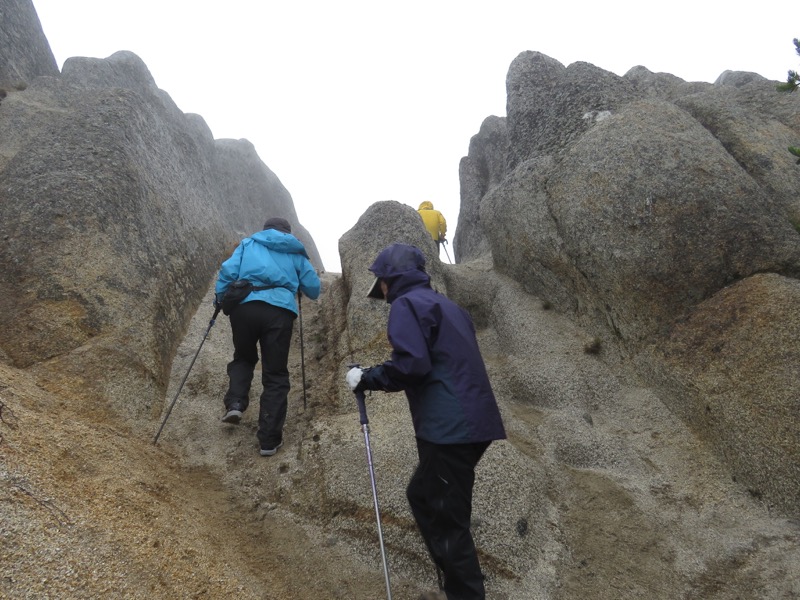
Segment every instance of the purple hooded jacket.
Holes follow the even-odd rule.
[[[364,372],[363,381],[365,388],[391,392],[404,390],[407,396],[416,436],[431,443],[444,444],[474,443],[505,439],[506,435],[500,414],[479,349],[472,320],[465,310],[431,288],[429,275],[424,271],[424,257],[418,248],[395,243],[380,254],[369,270],[388,284],[388,301],[391,305],[387,335],[393,350],[391,359]]]

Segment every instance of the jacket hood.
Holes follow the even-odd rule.
[[[419,206],[418,210],[432,210],[434,207],[431,201],[423,201]]]
[[[258,232],[252,235],[251,239],[271,250],[289,254],[300,254],[308,259],[307,253],[302,243],[295,237],[291,234],[281,232],[275,229],[267,229]]]
[[[425,257],[420,249],[412,245],[395,243],[389,246],[380,252],[369,269],[376,277],[384,279],[392,278],[405,273],[419,270],[424,271]]]
[[[420,287],[430,287],[430,277],[425,271],[412,271],[390,279],[383,279],[387,282],[388,290],[386,301],[391,304],[397,298],[411,290]]]
[[[382,251],[368,269],[378,278],[385,281],[388,287],[387,301],[391,303],[396,297],[415,287],[422,285],[430,285],[430,276],[424,271],[425,258],[422,252],[415,246],[403,244],[393,244]]]

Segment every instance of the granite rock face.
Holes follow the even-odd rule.
[[[636,98],[636,93],[632,85],[622,78],[584,62],[575,63],[566,68],[556,60],[536,52],[523,52],[511,63],[506,81],[507,95],[508,143],[507,168],[511,170],[524,161],[561,150],[610,112]]]
[[[43,31],[36,11],[30,0],[5,0],[0,7],[0,70],[0,96],[13,91],[18,91],[25,88],[31,80],[39,76],[58,76],[58,66]]]
[[[497,117],[488,117],[483,123],[479,132],[470,140],[469,155],[462,158],[459,167],[460,191],[460,203],[459,224],[453,240],[455,258],[457,262],[474,259],[491,251],[480,220],[480,202],[489,190],[501,182],[505,174],[505,157],[508,141],[505,118]]]
[[[768,272],[746,278],[724,289],[693,309],[685,320],[675,324],[662,344],[654,349],[659,374],[653,379],[663,381],[670,408],[710,441],[752,493],[791,514],[796,514],[800,503],[800,464],[797,460],[800,431],[797,424],[798,384],[797,366],[800,360],[800,281]]]
[[[342,262],[342,279],[348,299],[347,312],[348,330],[352,347],[359,348],[363,351],[375,344],[378,353],[386,351],[385,320],[388,315],[388,304],[367,297],[367,292],[375,279],[367,269],[382,250],[393,243],[413,244],[422,250],[426,257],[426,267],[435,287],[442,288],[441,265],[435,244],[425,229],[417,211],[407,205],[394,201],[382,201],[374,204],[361,216],[355,226],[339,239],[339,250]]]
[[[800,277],[800,171],[786,148],[800,138],[800,96],[776,92],[774,84],[757,75],[726,72],[715,84],[687,83],[673,76],[636,67],[622,78],[581,62],[566,67],[541,53],[523,52],[511,65],[508,76],[507,149],[501,141],[472,147],[461,165],[505,164],[503,174],[462,167],[462,195],[470,200],[457,226],[471,242],[460,237],[461,260],[491,255],[494,266],[604,340],[623,356],[640,356],[641,375],[664,370],[659,351],[680,325],[685,330],[687,319],[722,293],[740,293],[750,277],[768,273],[790,281]],[[736,476],[762,490],[761,473],[783,474],[770,484],[770,498],[784,509],[795,512],[800,504],[800,482],[794,466],[800,458],[800,427],[789,425],[793,448],[778,457],[767,451],[774,435],[761,429],[747,445],[732,421],[694,421],[695,411],[677,410],[678,406],[706,404],[698,381],[688,381],[678,396],[664,392],[664,401],[690,420],[729,459],[739,452],[753,457],[749,443],[763,444],[762,457],[771,456],[770,461],[732,462]],[[732,385],[737,403],[775,405],[778,414],[800,408],[790,392],[799,388],[798,370],[782,369],[780,379],[764,391]],[[742,339],[739,357],[772,353],[765,337]],[[709,315],[695,335],[714,336],[724,328]],[[793,324],[791,314],[800,308],[783,305],[786,314],[773,313],[777,323]]]
[[[583,63],[567,67],[536,53],[526,53],[510,68],[509,118],[488,117],[461,164],[463,217],[458,229],[459,265],[443,264],[415,209],[395,201],[376,202],[339,241],[343,274],[322,273],[323,293],[317,302],[306,302],[289,353],[291,387],[283,447],[275,457],[260,457],[255,438],[257,379],[250,408],[237,427],[219,422],[233,344],[223,321],[211,332],[211,286],[218,265],[242,236],[258,229],[268,215],[288,218],[320,268],[313,242],[297,220],[290,195],[245,140],[214,140],[201,116],[182,114],[135,55],[124,51],[106,59],[69,59],[62,73],[45,73],[10,91],[0,106],[0,484],[6,573],[0,582],[0,596],[105,597],[107,593],[222,597],[234,587],[242,598],[263,598],[265,589],[283,598],[377,598],[384,592],[359,414],[343,376],[352,361],[369,366],[389,358],[386,303],[365,298],[373,278],[367,269],[379,251],[393,242],[416,244],[425,254],[434,286],[470,312],[509,439],[491,444],[477,470],[471,523],[490,597],[510,600],[794,598],[800,596],[800,527],[798,523],[798,305],[795,165],[778,146],[798,134],[796,98],[774,95],[758,77],[728,74],[715,85],[687,83],[637,66],[622,79]],[[376,393],[367,398],[386,543],[396,597],[412,598],[435,586],[436,576],[403,494],[418,457],[404,395]],[[150,436],[190,366],[192,375],[157,447]]]
[[[33,78],[25,90],[9,94],[0,106],[0,240],[0,258],[4,266],[0,280],[0,356],[15,367],[37,367],[53,374],[52,381],[87,389],[87,400],[102,398],[114,408],[138,417],[147,414],[163,393],[175,348],[190,317],[186,307],[197,307],[216,269],[240,238],[260,229],[267,216],[287,217],[318,268],[322,268],[313,240],[298,222],[291,196],[246,140],[214,140],[202,117],[182,113],[166,93],[158,88],[144,63],[131,52],[119,52],[106,59],[74,58],[66,60],[62,74]]]

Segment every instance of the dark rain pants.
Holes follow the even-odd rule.
[[[234,359],[228,364],[229,388],[224,399],[226,411],[238,407],[242,412],[248,408],[249,394],[256,364],[259,360],[258,345],[261,351],[263,389],[260,399],[259,426],[257,436],[262,448],[275,448],[282,440],[282,432],[286,417],[289,386],[288,357],[295,314],[291,311],[260,301],[249,301],[241,304],[234,309],[230,316],[234,348]]]
[[[419,529],[433,560],[444,576],[444,590],[449,600],[485,600],[484,580],[470,528],[475,468],[490,443],[441,445],[428,442],[417,438],[418,455],[420,461],[408,485],[407,497]]]

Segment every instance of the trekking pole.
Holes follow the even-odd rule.
[[[445,251],[447,257],[450,264],[453,264],[446,247],[447,243],[447,240],[445,239],[442,240],[442,245]]]
[[[301,299],[303,295],[298,291],[298,309],[299,319],[300,339],[301,361],[302,389],[303,387],[303,400],[304,412],[307,406],[306,391],[306,382],[304,362],[304,353],[303,330],[302,307]]]
[[[392,599],[388,566],[382,531],[380,512],[373,464],[371,450],[369,435],[369,423],[366,411],[364,391],[356,391],[355,394],[360,416],[360,422],[365,440],[367,460],[368,464],[377,523],[377,527],[380,546],[388,600]],[[359,366],[354,364],[348,366],[351,368]]]
[[[165,425],[170,415],[180,393],[198,356],[203,345],[221,309],[221,306],[217,306],[203,337],[199,347],[193,358],[185,375],[182,380],[176,393],[166,413],[159,429],[154,438],[153,443],[155,446]]]

